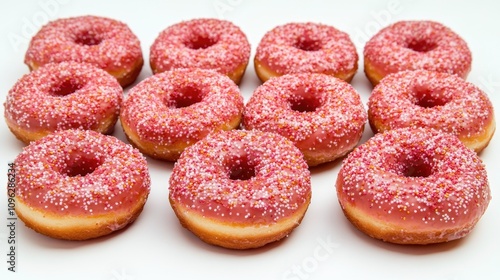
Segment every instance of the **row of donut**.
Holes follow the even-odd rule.
[[[475,152],[465,147],[454,135],[426,128],[403,128],[377,134],[352,152],[343,163],[336,180],[337,197],[347,218],[357,227],[370,236],[389,242],[405,244],[425,244],[449,241],[467,236],[487,209],[491,196],[485,168]],[[307,165],[298,149],[292,142],[277,134],[258,131],[232,130],[209,135],[185,151],[175,165],[169,180],[169,197],[170,203],[181,224],[207,243],[234,249],[243,249],[259,247],[287,236],[301,222],[311,201],[311,177]],[[102,236],[123,228],[139,216],[149,195],[150,181],[146,160],[137,150],[115,138],[89,130],[61,130],[28,145],[16,158],[16,213],[25,224],[36,231],[55,238],[81,240]]]
[[[146,79],[129,90],[127,97],[122,101],[123,90],[112,76],[91,64],[71,62],[49,63],[22,77],[9,92],[5,105],[5,115],[9,129],[21,140],[26,143],[39,139],[55,131],[76,128],[94,130],[105,134],[111,132],[119,117],[123,129],[129,141],[149,156],[165,160],[176,161],[185,148],[199,141],[211,132],[239,128],[241,121],[246,129],[257,129],[280,134],[292,140],[303,153],[310,166],[334,160],[352,150],[361,138],[367,118],[366,112],[358,94],[352,86],[342,80],[323,74],[290,74],[267,81],[257,89],[246,106],[239,89],[228,77],[212,70],[196,69],[178,69],[160,73]]]
[[[477,87],[455,75],[424,70],[404,71],[388,75],[374,89],[368,101],[368,115],[359,95],[351,85],[344,81],[328,75],[311,73],[289,74],[268,80],[256,89],[246,105],[237,85],[226,76],[212,70],[196,69],[176,69],[157,74],[146,79],[130,89],[126,98],[122,102],[123,90],[115,79],[105,71],[87,63],[63,62],[47,64],[21,78],[8,93],[5,105],[5,118],[10,129],[21,141],[29,143],[55,131],[74,128],[94,130],[105,134],[112,132],[118,117],[129,141],[149,156],[163,160],[176,161],[185,148],[195,143],[213,131],[234,129],[240,127],[277,133],[291,140],[302,151],[309,167],[332,161],[350,152],[361,139],[367,118],[372,129],[376,133],[403,127],[430,127],[454,134],[468,147],[479,153],[487,146],[495,131],[495,121],[493,107],[487,95]]]
[[[32,71],[47,63],[67,61],[86,62],[96,65],[116,77],[122,86],[129,85],[136,79],[143,65],[143,57],[139,41],[126,24],[112,19],[93,16],[82,16],[55,20],[42,27],[40,31],[33,37],[25,56],[25,62]],[[423,69],[454,74],[465,78],[471,67],[471,53],[464,40],[447,27],[437,22],[425,21],[401,21],[383,29],[366,43],[364,51],[365,74],[375,86],[385,75],[399,71]],[[358,55],[349,35],[331,26],[315,23],[290,23],[273,28],[265,34],[258,45],[254,61],[256,73],[263,82],[272,77],[296,73],[311,72],[328,74],[347,81],[351,80],[357,71],[358,65]],[[150,65],[154,74],[177,68],[190,68],[213,69],[230,77],[235,83],[239,83],[247,67],[251,49],[246,36],[239,27],[228,21],[213,19],[194,19],[172,25],[161,32],[150,48]]]

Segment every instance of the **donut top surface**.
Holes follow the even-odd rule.
[[[239,27],[228,21],[208,18],[202,18],[182,22],[172,25],[161,32],[150,48],[150,57],[156,67],[160,72],[172,69],[181,68],[194,68],[211,69],[227,75],[242,65],[247,65],[250,56],[251,48],[246,36]]]
[[[66,130],[51,134],[25,147],[15,160],[16,176],[16,197],[32,208],[57,214],[76,215],[98,215],[116,211],[126,211],[132,205],[137,204],[137,197],[149,193],[150,183],[150,178],[145,158],[135,149],[112,136],[106,136],[90,130]]]
[[[213,70],[195,69],[177,69],[157,74],[143,81],[131,89],[122,107],[121,119],[126,121],[129,127],[134,128],[140,138],[163,145],[175,143],[179,141],[191,144],[203,137],[210,132],[220,129],[234,118],[240,118],[243,108],[243,98],[238,88],[230,78]]]
[[[248,131],[234,130],[211,134],[185,151],[175,165],[170,180],[170,198],[205,216],[237,223],[248,223],[259,224],[274,223],[292,214],[307,201],[311,193],[310,173],[301,153],[288,139],[276,134],[257,131]]]
[[[70,61],[91,63],[107,71],[119,71],[124,68],[132,67],[135,64],[138,57],[142,58],[142,52],[139,41],[126,24],[116,20],[102,17],[92,16],[82,16],[78,17],[65,18],[52,21],[43,26],[40,30],[32,39],[25,56],[25,63],[29,65],[32,69],[36,69],[35,65],[39,66],[47,63],[54,62]]]
[[[368,106],[368,113],[372,121],[381,123],[381,131],[402,127],[426,127],[438,129],[457,135],[461,138],[473,137],[484,132],[485,128],[491,123],[494,117],[493,105],[486,94],[476,86],[454,75],[423,70],[403,71],[386,76],[374,89],[369,99]]]
[[[400,21],[389,26],[381,30],[367,42],[364,48],[364,53],[365,59],[368,59],[372,65],[381,71],[383,75],[400,71],[422,69],[455,74],[464,78],[470,71],[472,56],[467,44],[461,37],[449,28],[439,23],[431,21]]]
[[[388,222],[403,223],[417,227],[438,229],[454,223],[461,226],[480,217],[486,209],[491,198],[489,185],[485,168],[477,154],[464,146],[456,136],[431,129],[417,128],[419,129],[403,128],[377,134],[348,155],[341,168],[337,182],[337,190],[340,198],[369,214]]]
[[[351,85],[337,78],[322,74],[306,73],[285,75],[280,77],[272,78],[255,90],[244,110],[244,125],[264,131],[275,132],[288,138],[294,142],[304,141],[312,137],[320,142],[329,139],[340,139],[364,126],[367,119],[367,115],[359,95]]]
[[[355,47],[348,34],[338,30],[332,26],[316,23],[308,22],[306,23],[290,23],[276,27],[266,33],[261,40],[257,48],[255,58],[269,67],[279,74],[312,72],[317,73],[348,72],[357,67],[358,56]]]
[[[60,63],[50,63],[20,78],[8,93],[5,103],[5,117],[17,125],[29,130],[48,129],[60,130],[74,128],[91,129],[98,125],[100,121],[110,115],[118,115],[122,99],[123,91],[116,79],[103,70],[89,64],[72,62],[64,62]]]

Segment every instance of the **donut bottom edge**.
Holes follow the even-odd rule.
[[[352,151],[358,144],[362,137],[364,130],[364,124],[358,131],[349,136],[347,141],[344,139],[341,140],[335,139],[344,144],[339,147],[335,149],[324,148],[308,149],[300,144],[296,144],[302,152],[305,159],[309,167],[315,167],[319,165],[336,161],[340,160]],[[313,148],[316,148],[314,144]]]
[[[239,66],[233,71],[229,73],[225,74],[237,85],[239,85],[246,71],[246,70],[248,63],[246,62],[244,63],[243,63]]]
[[[173,162],[177,161],[180,156],[185,149],[195,143],[190,143],[181,141],[168,145],[160,145],[147,140],[143,139],[134,131],[132,129],[124,118],[120,118],[120,122],[125,135],[130,144],[141,151],[144,154],[156,159]],[[224,124],[219,128],[215,130],[229,130],[236,129],[240,125],[241,119],[241,115],[238,115],[229,122]]]
[[[485,149],[489,144],[496,130],[496,123],[494,119],[492,119],[491,123],[484,129],[484,133],[480,135],[474,137],[468,138],[460,138],[460,139],[464,144],[466,146],[473,150],[477,153],[479,153]]]
[[[364,71],[365,75],[368,79],[374,88],[385,76],[396,72],[393,71],[391,72],[386,72],[382,69],[378,67],[375,66],[370,60],[370,59],[365,56],[364,59]],[[470,72],[470,67],[468,70],[463,73],[463,75],[456,75],[459,77],[465,80]],[[408,71],[417,70],[421,70],[419,69],[404,69],[400,71],[410,70]],[[435,71],[437,70],[429,69],[427,70],[431,71]]]
[[[271,78],[281,76],[285,74],[280,74],[274,71],[267,65],[256,58],[255,57],[254,62],[255,73],[262,82],[265,82]],[[329,75],[347,82],[351,82],[358,69],[357,66],[350,71],[346,72],[313,72],[316,73]]]
[[[129,143],[134,147],[140,150],[143,154],[155,159],[168,161],[175,162],[180,156],[180,155],[187,146],[184,142],[184,145],[179,144],[175,146],[171,145],[167,147],[161,147],[151,142],[146,141],[142,141],[139,136],[135,133],[122,121],[121,123],[123,131]]]
[[[26,144],[30,144],[32,142],[40,139],[54,132],[46,129],[32,130],[23,129],[22,127],[17,125],[7,118],[5,118],[6,123],[9,129],[16,138]],[[114,130],[115,125],[118,119],[118,115],[113,115],[101,121],[98,127],[91,129],[97,132],[107,135],[112,134]],[[75,128],[66,128],[69,129],[77,129]]]
[[[181,205],[170,199],[170,203],[175,214],[179,220],[180,224],[206,243],[230,249],[236,249],[241,250],[258,248],[270,243],[280,240],[289,235],[301,222],[308,208],[310,202],[310,198],[299,207],[294,214],[275,223],[270,225],[252,225],[232,224],[205,217]]]
[[[133,65],[128,68],[123,68],[115,70],[103,69],[104,70],[111,75],[116,78],[121,87],[124,88],[131,84],[136,80],[140,73],[143,67],[144,63],[142,56],[136,60]],[[30,71],[35,71],[43,65],[34,61],[27,61],[26,64]],[[81,62],[84,63],[86,62]]]
[[[372,85],[373,87],[377,85],[387,74],[384,75],[381,71],[374,66],[367,57],[364,57],[364,71],[365,75]]]
[[[41,234],[58,239],[79,241],[97,238],[110,234],[113,232],[124,228],[135,221],[141,213],[145,204],[148,194],[144,197],[138,199],[136,204],[128,210],[123,210],[119,212],[111,212],[107,214],[103,214],[85,217],[84,215],[58,215],[50,213],[45,213],[40,210],[32,208],[20,199],[16,197],[16,206],[15,210],[18,217],[24,222],[26,226]]]
[[[144,63],[144,61],[142,57],[136,61],[131,67],[132,68],[126,68],[113,71],[109,70],[107,72],[116,78],[120,85],[124,88],[134,83],[137,78],[142,70]]]
[[[248,62],[244,62],[237,67],[232,71],[228,73],[221,73],[227,76],[237,85],[239,85],[246,71],[247,65],[248,67]],[[153,73],[154,74],[158,74],[163,72],[170,71],[176,69],[180,69],[184,67],[173,67],[167,70],[162,68],[159,64],[158,66],[155,61],[150,59],[150,66]],[[211,69],[206,69],[209,70]]]
[[[479,154],[481,152],[488,146],[495,133],[496,129],[496,122],[494,116],[488,126],[487,124],[481,133],[474,135],[470,136],[466,135],[456,135],[459,139],[465,146]],[[381,133],[387,131],[392,129],[385,125],[377,119],[369,115],[369,124],[371,129],[374,134]]]
[[[476,219],[471,222],[461,226],[451,226],[448,228],[432,230],[433,229],[421,229],[413,227],[406,227],[383,221],[377,219],[351,205],[348,203],[341,203],[342,210],[346,218],[359,230],[370,237],[381,240],[385,242],[404,245],[424,245],[448,242],[462,238],[468,235],[470,231],[474,228],[479,219]]]

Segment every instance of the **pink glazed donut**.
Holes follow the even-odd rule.
[[[48,63],[56,63],[67,61],[90,63],[106,71],[116,78],[123,87],[127,86],[135,81],[143,66],[143,58],[140,43],[138,39],[126,24],[112,19],[94,16],[82,16],[55,20],[48,23],[33,37],[25,56],[25,62],[32,71]]]
[[[471,68],[472,55],[466,43],[462,38],[447,27],[439,23],[430,21],[400,21],[389,26],[383,29],[370,39],[366,44],[364,50],[364,70],[366,75],[373,85],[376,85],[382,78],[391,73],[407,70],[427,70],[454,74],[462,78],[466,78]]]
[[[336,182],[337,196],[346,217],[360,230],[370,236],[387,242],[403,244],[426,244],[450,241],[464,237],[471,231],[487,209],[491,196],[485,167],[476,153],[464,146],[455,135],[428,128],[401,128],[377,134],[351,152],[343,163]]]
[[[244,109],[243,116],[243,126],[247,129],[253,129],[277,133],[288,138],[301,150],[309,166],[313,166],[334,160],[343,156],[354,148],[361,138],[367,119],[367,115],[359,95],[351,85],[344,81],[329,75],[308,73],[290,74],[270,79],[256,89]]]
[[[15,160],[16,177],[16,213],[27,226],[40,233],[55,238],[73,240],[83,240],[99,237],[120,229],[133,222],[139,216],[148,197],[150,189],[150,178],[145,158],[140,152],[112,136],[106,136],[90,130],[66,130],[54,133],[32,143],[24,149]]]
[[[232,130],[211,134],[187,149],[176,163],[170,178],[169,196],[171,205],[181,224],[207,243],[233,249],[257,248],[286,237],[293,229],[299,225],[308,208],[311,197],[311,178],[307,165],[298,149],[287,139],[277,134],[257,131]]]
[[[254,64],[256,72],[261,81],[264,82],[270,78],[287,74],[308,73],[321,73],[331,75],[346,81],[350,82],[357,70],[358,55],[355,46],[350,39],[349,35],[331,26],[310,22],[308,23],[290,23],[276,27],[265,34],[258,46],[254,60]]]
[[[107,134],[112,132],[119,115],[123,91],[116,79],[108,73],[91,64],[72,62],[63,62],[47,64],[20,78],[7,95],[4,114],[8,127],[17,138],[26,143],[39,139],[55,131],[70,129],[88,129]]]
[[[120,119],[124,132],[131,143],[144,153],[155,158],[171,161],[176,161],[185,148],[192,145],[206,136],[210,133],[222,130],[231,130],[239,126],[243,109],[243,98],[237,85],[226,76],[213,70],[197,69],[176,69],[157,74],[143,81],[131,89],[123,104],[120,115]]]
[[[179,68],[191,68],[212,69],[230,77],[237,85],[243,76],[250,57],[250,45],[246,36],[239,27],[228,21],[215,19],[193,19],[195,20],[184,21],[173,25],[162,31],[151,46],[150,51],[150,63],[153,73],[158,73]]]
[[[455,135],[468,147],[478,152],[482,151],[489,143],[495,132],[495,122],[493,106],[487,95],[476,86],[455,75],[423,70],[405,71],[389,74],[374,88],[368,102],[368,116],[371,127],[374,133],[383,132],[387,130],[404,127],[426,127],[441,130]]]

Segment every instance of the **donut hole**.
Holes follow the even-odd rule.
[[[197,35],[199,36],[194,36],[189,40],[185,42],[184,41],[185,46],[189,48],[194,50],[203,49],[209,48],[217,43],[217,41],[215,38],[211,38],[206,36]]]
[[[65,174],[70,177],[85,176],[95,171],[103,162],[103,160],[84,153],[75,152],[68,155],[65,162],[63,169],[61,173]]]
[[[317,51],[321,49],[321,42],[318,40],[316,40],[308,38],[300,38],[295,42],[294,47],[296,48],[305,51]]]
[[[318,94],[311,93],[305,90],[300,90],[294,94],[292,94],[288,100],[291,109],[294,111],[303,113],[304,112],[312,112],[316,111],[320,107],[321,107],[323,103],[321,99],[316,95]]]
[[[423,53],[428,52],[436,48],[437,46],[438,45],[434,42],[429,40],[419,39],[421,40],[413,40],[408,43],[406,47],[416,52],[420,52]]]
[[[191,106],[202,101],[203,97],[203,94],[201,90],[192,86],[188,86],[173,92],[166,100],[167,106],[171,108],[183,108]]]
[[[432,164],[433,160],[433,156],[422,152],[419,148],[413,147],[406,147],[405,149],[409,151],[409,153],[399,153],[399,159],[394,162],[397,173],[402,176],[407,177],[427,177],[431,176],[433,172],[433,168]]]
[[[408,161],[403,167],[403,176],[408,177],[429,177],[432,173],[432,166],[428,163],[424,161],[419,160],[417,161]]]
[[[443,89],[434,89],[430,88],[426,85],[416,85],[413,87],[414,97],[414,104],[420,107],[427,108],[431,108],[446,105],[450,100],[450,96],[446,95]]]
[[[77,34],[74,40],[75,43],[80,45],[87,46],[91,46],[100,44],[103,41],[102,38],[92,31],[87,30]]]
[[[49,93],[49,95],[61,97],[69,95],[75,92],[83,87],[83,85],[71,79],[66,79],[59,84],[58,84],[52,87]]]
[[[249,160],[248,157],[244,156],[240,157],[234,158],[228,163],[229,177],[232,180],[239,180],[243,181],[245,180],[249,180],[254,177],[256,173],[255,168],[255,163]]]

